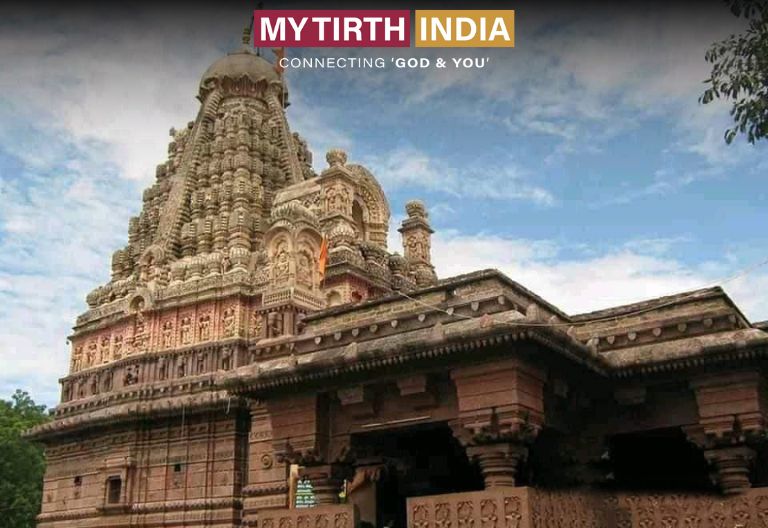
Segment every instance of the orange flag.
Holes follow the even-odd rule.
[[[321,284],[324,281],[326,268],[328,257],[328,250],[329,250],[327,237],[323,236],[320,248],[319,256],[318,261],[318,273]]]

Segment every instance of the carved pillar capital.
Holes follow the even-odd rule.
[[[704,376],[691,381],[691,387],[696,397],[699,417],[698,424],[683,428],[689,440],[702,448],[705,456],[712,468],[712,478],[726,495],[744,492],[751,487],[749,475],[755,452],[751,446],[764,441],[766,434],[768,408],[765,401],[766,380],[760,372],[745,372],[729,372]]]
[[[450,373],[456,387],[459,412],[457,417],[451,424],[455,436],[467,449],[468,455],[478,461],[487,487],[514,486],[519,463],[527,456],[528,448],[544,424],[543,386],[546,375],[539,369],[517,359],[511,359],[499,362],[458,368]]]
[[[756,451],[746,443],[747,439],[739,434],[731,434],[719,436],[708,432],[703,426],[697,425],[684,428],[688,440],[702,449],[705,457],[711,468],[711,479],[721,490],[725,494],[737,494],[748,490],[751,486],[749,475]]]
[[[528,447],[520,443],[506,442],[471,446],[467,447],[467,455],[478,462],[485,482],[485,489],[503,487],[515,487],[517,472],[520,462],[528,455]]]
[[[730,447],[719,447],[705,450],[704,455],[713,468],[713,475],[723,493],[729,495],[742,493],[748,490],[751,486],[749,475],[752,462],[755,456],[755,450],[745,445]]]

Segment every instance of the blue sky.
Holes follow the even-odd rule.
[[[708,285],[768,256],[763,230],[767,217],[765,185],[766,145],[724,144],[721,136],[729,121],[726,105],[701,106],[696,102],[709,69],[703,59],[707,46],[741,27],[718,1],[700,3],[697,9],[606,9],[517,7],[517,46],[514,50],[422,51],[303,51],[303,56],[344,55],[482,56],[492,59],[485,70],[288,70],[291,126],[308,140],[320,170],[328,147],[345,147],[351,160],[369,165],[387,191],[396,222],[402,218],[404,201],[419,197],[427,203],[435,229],[434,257],[440,277],[494,266],[572,314]],[[0,397],[21,387],[49,406],[58,400],[57,379],[65,373],[68,353],[66,338],[89,290],[108,279],[110,252],[126,243],[128,218],[139,211],[142,190],[152,181],[154,166],[165,158],[169,130],[194,118],[197,109],[196,92],[200,76],[210,62],[235,45],[246,13],[224,9],[188,12],[181,20],[171,12],[129,11],[106,20],[82,14],[56,17],[27,10],[0,13],[0,285]],[[768,318],[768,271],[761,269],[725,287],[753,321]],[[392,245],[400,243],[393,228]]]

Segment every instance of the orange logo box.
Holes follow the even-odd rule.
[[[514,10],[415,10],[416,47],[514,47]]]

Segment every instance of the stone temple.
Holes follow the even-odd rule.
[[[387,247],[390,208],[373,174],[338,150],[327,152],[328,167],[316,175],[307,145],[286,122],[287,86],[273,64],[245,46],[215,62],[201,77],[197,118],[172,134],[168,159],[156,168],[156,181],[143,193],[143,211],[128,224],[128,244],[113,254],[111,280],[87,295],[88,310],[77,319],[71,341],[71,362],[52,421],[27,433],[45,446],[48,461],[39,527],[169,527],[351,528],[358,526],[429,528],[535,528],[544,527],[768,528],[768,458],[764,443],[768,405],[765,376],[768,336],[760,323],[750,323],[721,288],[711,288],[585,314],[569,315],[494,269],[438,280],[430,259],[431,226],[423,203],[411,201],[401,226],[402,254]]]

